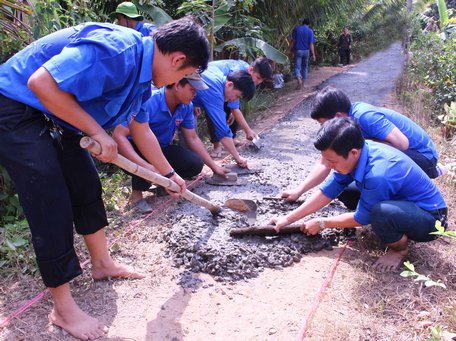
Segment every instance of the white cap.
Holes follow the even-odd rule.
[[[188,80],[188,81],[195,89],[200,90],[205,90],[209,88],[202,78],[201,75],[195,72],[191,74],[184,77],[184,78]]]

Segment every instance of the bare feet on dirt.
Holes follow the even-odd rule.
[[[391,272],[395,271],[401,265],[402,261],[408,254],[408,249],[398,251],[392,250],[394,249],[390,249],[374,263],[373,268],[382,273]]]
[[[52,311],[48,316],[50,322],[55,325],[60,327],[76,338],[83,340],[94,340],[103,336],[108,332],[108,328],[97,319],[90,316],[81,310],[72,299],[64,305],[55,305]]]
[[[112,278],[133,279],[141,279],[145,278],[145,275],[124,264],[118,263],[112,260],[106,264],[92,264],[92,276],[94,280],[100,280]]]

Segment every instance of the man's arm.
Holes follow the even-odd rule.
[[[316,60],[315,47],[313,43],[310,44],[310,49],[312,56],[313,61],[315,62]]]
[[[409,146],[409,141],[407,137],[396,127],[394,127],[392,131],[387,135],[384,141],[396,148],[402,151],[408,150]]]
[[[232,155],[236,162],[239,166],[244,168],[247,167],[247,161],[245,158],[241,157],[234,144],[233,138],[229,137],[225,137],[220,140],[220,141],[227,151]]]
[[[140,123],[133,120],[129,125],[130,132],[133,140],[141,153],[147,161],[157,169],[160,174],[165,175],[173,171],[173,169],[163,154],[163,153],[157,139],[151,130],[148,123]],[[181,188],[181,194],[186,190],[185,181],[176,173],[169,178],[178,184]]]
[[[319,163],[313,167],[311,171],[303,182],[299,186],[292,190],[284,191],[281,196],[290,202],[296,201],[302,194],[322,183],[327,177],[330,173],[331,169],[327,167],[323,164],[321,158]]]
[[[82,108],[76,100],[73,95],[60,89],[51,74],[45,68],[41,67],[32,74],[28,81],[28,86],[46,108],[57,117],[68,123],[100,143],[102,151],[101,154],[95,156],[103,162],[109,162],[117,157],[117,144],[96,121],[93,117]]]
[[[300,206],[285,216],[278,218],[272,218],[267,224],[274,224],[276,231],[280,231],[282,227],[290,224],[312,213],[313,213],[329,204],[333,200],[328,197],[320,190],[316,192]]]
[[[241,110],[232,108],[231,111],[236,121],[239,125],[244,131],[248,140],[253,140],[257,134],[251,129],[244,116]]]
[[[305,232],[313,235],[319,233],[322,225],[326,228],[349,228],[361,225],[354,219],[354,212],[350,212],[339,215],[331,217],[320,218],[316,218],[306,221],[303,227],[303,232]]]
[[[185,141],[189,148],[194,152],[198,154],[206,165],[211,168],[213,172],[219,175],[224,176],[229,170],[216,164],[216,162],[211,158],[204,145],[196,133],[195,129],[191,129],[181,128],[182,133]]]

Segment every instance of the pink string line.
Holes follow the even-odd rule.
[[[309,328],[314,315],[320,304],[324,295],[326,289],[329,285],[332,280],[337,267],[341,258],[350,242],[347,242],[342,248],[339,253],[337,258],[332,265],[328,274],[312,304],[312,305],[307,315],[303,321],[303,326],[300,330],[298,335],[296,339],[298,341],[302,341],[305,339],[308,329]]]
[[[167,206],[168,206],[176,199],[170,198],[158,207],[141,219],[135,221],[128,226],[123,232],[123,233],[114,239],[108,244],[108,249],[120,239],[126,235],[139,226],[142,222],[146,220],[150,217],[154,215]],[[10,324],[12,320],[18,316],[40,300],[49,293],[49,289],[46,289],[31,299],[3,320],[0,323],[0,328],[4,328]],[[196,179],[189,183],[188,188],[192,188],[198,184],[208,174],[205,172],[201,172]],[[84,268],[90,261],[90,259],[87,259],[80,263],[81,268]]]

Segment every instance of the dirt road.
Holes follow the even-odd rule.
[[[304,322],[341,250],[341,246],[313,253],[315,242],[302,235],[280,238],[251,237],[239,239],[230,238],[228,233],[231,228],[245,225],[245,218],[231,212],[225,212],[223,217],[215,219],[204,209],[182,202],[160,206],[166,199],[147,198],[160,212],[143,221],[123,221],[113,235],[121,234],[123,229],[134,228],[113,247],[116,257],[139,268],[149,276],[144,280],[92,282],[87,272],[74,282],[74,295],[85,311],[101,318],[110,328],[107,340],[294,340],[303,327]],[[296,186],[308,173],[318,156],[312,145],[312,139],[319,126],[308,117],[312,79],[304,92],[291,91],[278,98],[274,109],[261,115],[263,122],[256,121],[264,142],[260,152],[246,150],[244,154],[250,161],[262,165],[263,172],[248,176],[248,185],[236,187],[216,187],[202,183],[193,191],[221,205],[228,198],[246,198],[256,200],[259,206],[257,219],[261,222],[292,209],[297,206],[272,203],[262,198],[277,196],[285,189]],[[335,278],[327,296],[332,300],[322,302],[308,332],[309,338],[314,340],[381,339],[410,339],[408,334],[403,336],[395,325],[375,326],[376,317],[350,304],[357,291],[363,288],[356,287],[357,274],[367,266],[361,255],[369,260],[364,251],[357,248],[350,248],[345,254],[337,269]],[[393,89],[403,63],[400,44],[396,44],[335,76],[321,86],[328,84],[344,89],[352,101],[365,101],[379,106]],[[59,329],[48,324],[45,317],[50,308],[49,300],[43,299],[24,313],[0,333],[2,340],[74,340]],[[27,277],[15,284],[3,283],[0,295],[2,318],[42,290],[40,280]],[[343,208],[333,204],[324,214],[340,212]],[[281,118],[269,129],[277,117]]]

